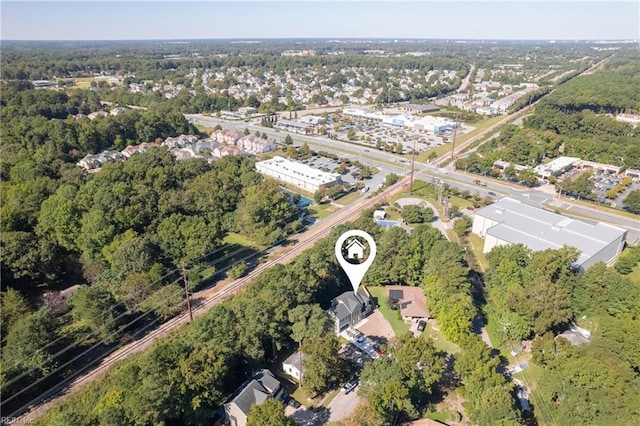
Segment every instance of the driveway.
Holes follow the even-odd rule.
[[[391,326],[379,310],[375,310],[372,314],[354,326],[358,330],[363,334],[380,344],[388,342],[392,338],[396,336]]]
[[[359,387],[359,385],[346,395],[340,391],[328,406],[329,414],[329,421],[333,422],[341,420],[350,415],[360,401],[362,400],[357,394]]]
[[[318,426],[326,424],[330,420],[329,416],[330,412],[327,408],[322,407],[318,407],[312,410],[306,408],[302,408],[295,410],[290,407],[287,407],[284,414],[293,419],[299,426]]]

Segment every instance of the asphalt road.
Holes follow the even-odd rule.
[[[555,194],[547,187],[532,189],[453,170],[451,164],[447,170],[447,174],[441,174],[436,164],[451,157],[450,154],[445,154],[430,164],[415,162],[416,178],[429,181],[436,177],[457,188],[469,190],[474,193],[479,192],[481,196],[486,196],[490,191],[502,196],[508,196],[541,208],[544,202],[548,208],[558,207],[569,211],[563,214],[571,215],[584,220],[600,221],[624,228],[628,231],[627,242],[640,242],[640,225],[638,219],[628,218],[611,212],[607,212],[591,207],[586,203],[578,202],[565,198],[558,200],[554,199]],[[379,168],[382,172],[373,179],[380,179],[389,172],[407,176],[410,172],[410,164],[395,163],[399,160],[411,161],[409,156],[400,156],[344,142],[319,137],[291,134],[295,141],[306,142],[312,147],[352,158]],[[232,122],[197,114],[186,115],[192,122],[212,127],[219,124],[225,128],[243,129],[248,126],[251,131],[259,130],[282,141],[288,133],[258,126],[253,126],[245,122]],[[504,118],[494,125],[472,138],[463,145],[456,147],[456,152],[494,130],[501,125],[515,119],[524,112],[520,111]],[[487,183],[486,187],[478,186],[471,182],[477,178]],[[373,180],[369,186],[375,190],[377,180]],[[556,201],[555,206],[549,204]],[[366,148],[370,152],[363,152]],[[522,195],[529,194],[529,198]]]

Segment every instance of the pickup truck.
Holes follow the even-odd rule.
[[[473,183],[477,185],[479,185],[485,187],[487,186],[486,182],[484,182],[478,179],[474,180],[473,179]]]

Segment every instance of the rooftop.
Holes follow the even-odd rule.
[[[498,223],[487,230],[487,234],[515,244],[521,243],[535,251],[539,251],[547,249],[559,249],[566,245],[574,247],[581,251],[577,264],[583,263],[625,233],[623,229],[603,223],[591,224],[570,218],[519,202],[508,197],[477,211],[476,215],[487,218]]]
[[[299,162],[292,161],[279,156],[276,156],[271,159],[262,161],[256,163],[256,167],[260,167],[271,170],[275,172],[297,177],[308,182],[313,182],[320,185],[334,182],[340,175],[336,173],[330,173],[322,171]]]
[[[412,317],[416,318],[420,317],[425,318],[429,318],[429,312],[426,307],[426,299],[423,289],[419,287],[401,286],[386,286],[389,298],[397,300],[403,317]]]
[[[550,162],[546,164],[540,165],[535,168],[537,170],[546,170],[554,172],[558,172],[570,166],[574,163],[580,160],[580,158],[572,157],[563,157],[565,156],[554,159]]]

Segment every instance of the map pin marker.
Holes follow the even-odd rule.
[[[358,288],[364,276],[372,264],[376,255],[377,246],[370,234],[360,230],[351,230],[342,234],[338,239],[335,246],[335,250],[336,258],[348,277],[352,285],[354,292],[357,293]],[[345,241],[352,237],[361,237],[369,244],[369,254],[365,262],[359,263],[351,263],[343,257],[342,248]],[[352,238],[347,247],[348,252],[347,257],[355,260],[364,258],[364,245],[358,239]]]

